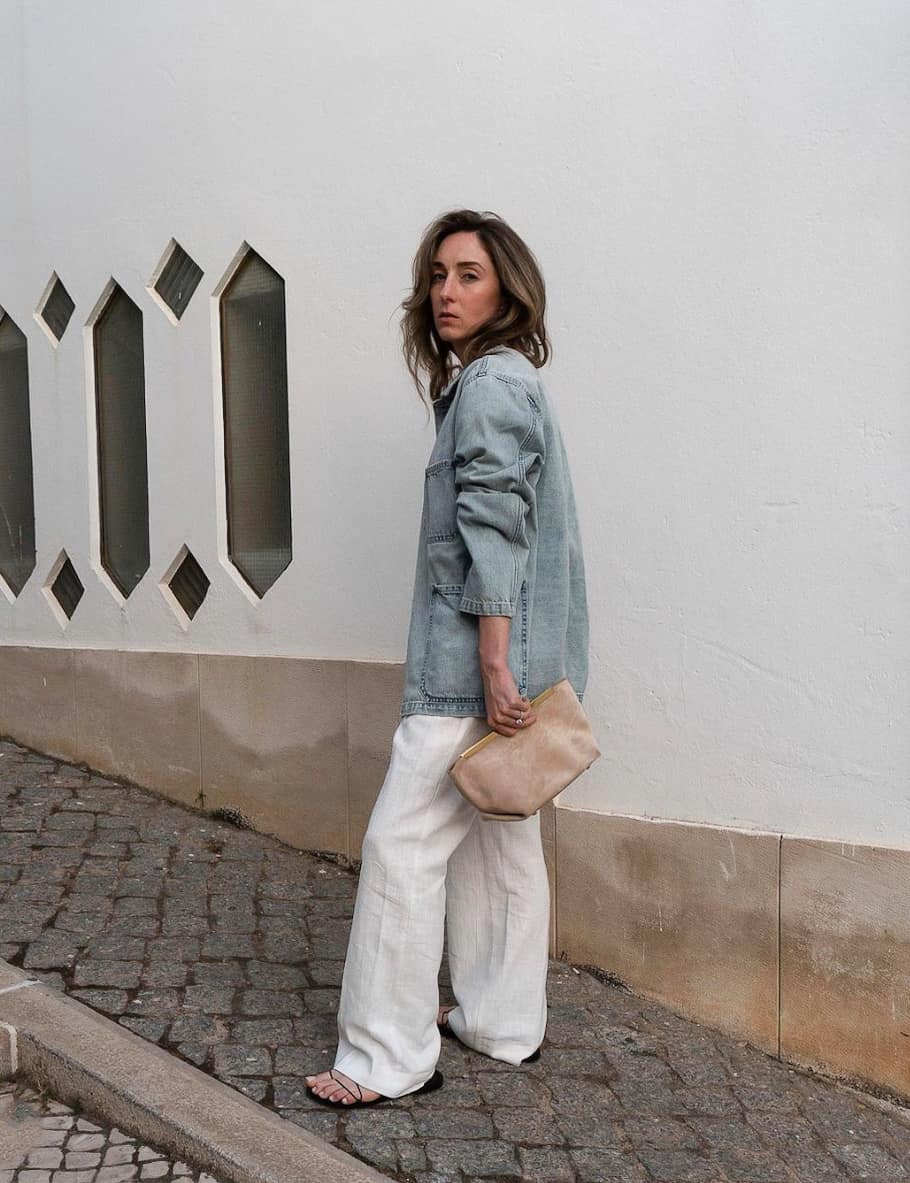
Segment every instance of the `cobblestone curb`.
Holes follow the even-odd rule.
[[[0,1020],[16,1029],[18,1048],[18,1073],[30,1083],[64,1101],[99,1113],[125,1133],[154,1145],[231,1183],[381,1183],[382,1177],[364,1164],[256,1104],[237,1092],[52,988],[40,983],[29,989],[8,990],[27,979],[27,975],[0,960]],[[25,1172],[24,1183],[43,1183]]]

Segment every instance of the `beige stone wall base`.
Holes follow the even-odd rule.
[[[557,810],[557,943],[570,960],[606,967],[634,989],[728,1033],[743,1036],[758,1047],[776,1054],[778,1045],[777,870],[779,838],[772,834],[734,832],[723,828],[654,821],[561,808]]]
[[[781,1050],[784,1057],[836,1074],[843,1073],[910,1099],[910,851],[804,839],[783,839],[781,869]]]
[[[910,1098],[910,850],[881,849],[718,827],[618,816],[551,805],[542,812],[541,825],[553,899],[551,951],[608,970],[638,992],[770,1052]],[[44,752],[137,782],[186,804],[209,808],[229,804],[247,815],[257,828],[294,845],[356,857],[387,766],[403,685],[402,665],[277,658],[0,646],[0,734]]]

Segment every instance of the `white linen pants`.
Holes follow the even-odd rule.
[[[538,815],[519,822],[486,821],[460,794],[446,771],[457,755],[489,730],[484,718],[416,715],[404,716],[395,732],[390,763],[364,839],[361,870],[338,1010],[339,1041],[334,1067],[366,1088],[394,1098],[416,1090],[433,1074],[440,1053],[438,974],[446,932],[452,987],[459,1006],[448,1015],[448,1024],[463,1043],[496,1059],[517,1065],[540,1045],[545,1031],[549,928],[549,887],[541,844]]]

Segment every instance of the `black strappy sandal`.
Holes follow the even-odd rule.
[[[345,1110],[375,1105],[381,1102],[387,1102],[434,1091],[443,1085],[445,1079],[437,1069],[433,1074],[420,1088],[400,1097],[392,1098],[382,1095],[367,1101],[363,1099],[361,1086],[356,1081],[351,1081],[357,1090],[356,1094],[352,1089],[335,1075],[335,1069],[329,1069],[329,1076],[355,1100],[347,1103],[331,1100],[327,1097],[323,1097],[308,1088],[309,1094],[314,1101],[333,1108]]]
[[[441,1018],[437,1020],[437,1026],[442,1036],[455,1039],[461,1042],[458,1037],[448,1024],[448,1015],[452,1009],[456,1009],[455,1005],[447,1007],[441,1008],[443,1012]],[[534,1063],[540,1059],[541,1050],[539,1046],[535,1051],[531,1053],[520,1062],[523,1064]]]

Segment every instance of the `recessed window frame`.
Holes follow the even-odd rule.
[[[99,428],[97,376],[96,330],[117,292],[121,292],[135,306],[142,318],[142,308],[126,287],[111,277],[105,286],[84,327],[84,350],[85,354],[87,415],[91,460],[88,469],[89,477],[91,542],[90,547],[91,564],[97,576],[118,604],[123,607],[145,578],[150,567],[150,533],[147,406],[143,387],[143,425],[145,436],[145,502],[144,539],[146,556],[144,571],[134,585],[126,591],[107,566],[108,540],[105,533],[101,465],[102,461]],[[142,349],[143,355],[143,385],[145,380],[144,335],[143,331]]]
[[[182,318],[185,314],[204,276],[204,271],[196,261],[176,238],[172,237],[161,257],[147,285],[147,291],[154,302],[175,327],[179,326]],[[177,250],[182,252],[197,269],[199,274],[192,286],[192,290],[188,296],[182,312],[179,317],[158,290],[158,286],[164,273],[171,263]]]
[[[290,458],[290,417],[286,317],[286,285],[283,277],[265,255],[244,241],[212,293],[210,300],[211,319],[214,429],[218,480],[215,489],[218,530],[217,546],[219,562],[249,602],[258,606],[280,580],[293,561],[293,485]],[[284,285],[285,347],[284,355],[285,385],[288,395],[285,435],[287,449],[288,559],[261,595],[248,580],[233,556],[230,523],[230,497],[227,456],[226,403],[223,360],[224,352],[222,299],[251,253],[257,255],[281,280]]]
[[[75,301],[56,271],[52,273],[33,314],[34,318],[54,348],[58,348],[67,330],[72,322],[75,311]],[[59,338],[44,317],[47,305],[55,289],[58,284],[73,305]]]
[[[37,565],[37,524],[35,514],[34,454],[31,427],[31,398],[28,356],[28,338],[17,322],[0,305],[0,331],[7,325],[21,336],[25,367],[24,408],[20,407],[16,409],[17,416],[23,420],[27,437],[27,447],[17,450],[18,459],[12,466],[17,481],[21,481],[23,487],[16,492],[14,500],[21,500],[25,507],[25,517],[17,524],[19,529],[24,529],[29,552],[24,564],[29,568],[17,586],[8,579],[9,572],[0,571],[0,589],[8,602],[13,603],[20,597],[33,575]],[[0,426],[3,422],[3,411],[0,407]],[[13,439],[18,434],[15,429],[12,434]],[[21,421],[17,426],[21,428]]]
[[[183,544],[159,582],[159,590],[183,630],[187,632],[195,620],[203,606],[212,586],[212,582],[196,555],[187,544]],[[171,588],[171,583],[187,556],[191,556],[193,560],[200,568],[207,581],[206,591],[196,611],[192,617],[187,613],[182,603]]]
[[[85,595],[86,588],[71,558],[65,549],[62,549],[47,575],[41,590],[55,618],[62,629],[66,629],[71,622],[72,616],[68,616],[53,590],[54,585],[67,562],[71,565],[82,590],[73,610],[74,617]]]

